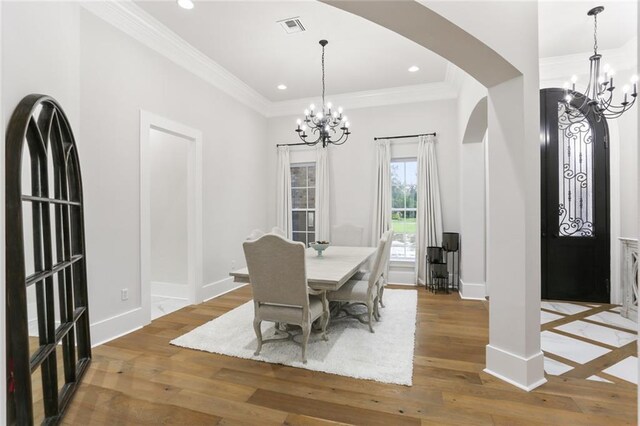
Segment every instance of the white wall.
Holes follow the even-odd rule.
[[[187,239],[187,190],[188,144],[193,142],[183,138],[157,130],[151,129],[150,134],[151,186],[151,281],[154,282],[186,286],[188,278]]]
[[[266,153],[265,137],[267,121],[257,113],[140,44],[83,9],[81,15],[81,104],[87,106],[81,114],[83,143],[90,144],[92,148],[81,152],[85,173],[87,251],[94,254],[89,259],[89,277],[94,286],[93,301],[102,300],[101,305],[92,306],[94,318],[105,318],[140,306],[139,277],[139,109],[144,109],[203,131],[203,200],[204,284],[227,280],[233,262],[240,266],[245,262],[240,243],[249,231],[266,223],[264,208],[266,203],[265,186],[266,165],[262,159]],[[120,265],[121,279],[116,282],[100,273],[112,265]],[[131,299],[125,303],[119,300],[119,288],[130,287]],[[113,247],[122,248],[114,252]]]
[[[375,162],[374,137],[437,132],[437,142],[436,151],[438,162],[443,214],[444,231],[459,232],[459,146],[457,122],[456,99],[449,99],[429,102],[347,110],[353,133],[344,145],[330,147],[331,221],[333,226],[347,223],[364,228],[364,242],[371,244],[372,212],[374,205],[375,183]],[[294,131],[297,116],[269,118],[268,128],[269,190],[269,224],[275,225],[275,187],[276,143],[295,143],[298,135]],[[392,145],[392,156],[397,158],[408,157],[417,157],[417,139],[396,140]],[[315,162],[315,148],[303,147],[291,147],[291,162]],[[411,282],[413,265],[409,274],[396,274],[394,281]],[[300,105],[301,112],[307,105]]]
[[[84,184],[86,241],[90,311],[94,343],[128,331],[146,321],[140,318],[140,201],[139,110],[144,109],[203,131],[203,159],[204,283],[226,282],[233,261],[238,267],[245,262],[240,243],[251,228],[266,227],[266,154],[266,119],[209,84],[135,41],[74,3],[53,3],[17,2],[3,3],[2,24],[2,110],[6,121],[19,100],[26,94],[37,92],[53,95],[67,111],[77,139]],[[120,301],[120,290],[129,288],[129,300]]]

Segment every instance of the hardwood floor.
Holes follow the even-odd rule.
[[[200,305],[190,306],[156,320],[142,329],[94,349],[94,360],[64,419],[64,424],[182,424],[186,425],[261,424],[312,425],[350,423],[373,425],[421,425],[444,424],[467,425],[599,425],[636,424],[636,386],[591,381],[569,376],[548,376],[548,383],[530,393],[524,392],[483,372],[488,332],[488,304],[461,300],[457,294],[435,296],[419,288],[413,387],[390,385],[196,351],[170,345],[169,341],[251,299],[249,285],[228,294]]]

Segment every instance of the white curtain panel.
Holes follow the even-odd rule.
[[[316,211],[315,215],[316,241],[329,241],[331,228],[330,219],[330,190],[329,167],[329,148],[324,148],[321,146],[317,146],[316,151],[316,182],[315,203]]]
[[[426,246],[440,246],[443,230],[440,194],[435,146],[435,138],[430,135],[420,137],[418,149],[417,168],[418,179],[417,184],[417,209],[416,232],[416,262],[415,269],[417,282],[423,285],[426,281]]]
[[[291,214],[292,204],[291,177],[289,147],[285,146],[277,147],[277,171],[276,216],[277,226],[283,230],[288,238],[292,238],[292,212]]]
[[[375,142],[376,146],[376,196],[373,215],[372,246],[376,246],[384,233],[391,228],[391,176],[390,169],[391,157],[390,140],[379,140]]]

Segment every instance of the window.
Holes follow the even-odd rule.
[[[315,182],[316,178],[315,169],[315,163],[299,163],[291,165],[292,201],[292,236],[294,241],[299,241],[304,243],[308,246],[310,242],[315,241]]]
[[[391,251],[391,259],[396,260],[415,261],[416,249],[416,218],[417,196],[417,163],[416,159],[393,159],[391,165],[392,203],[392,228],[394,233]]]

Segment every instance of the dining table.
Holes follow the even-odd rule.
[[[336,291],[345,283],[350,279],[366,264],[367,264],[376,251],[375,247],[330,246],[319,255],[314,249],[310,248],[306,249],[306,269],[307,281],[309,288],[317,292]],[[234,278],[234,282],[250,282],[249,269],[245,267],[229,273]]]

